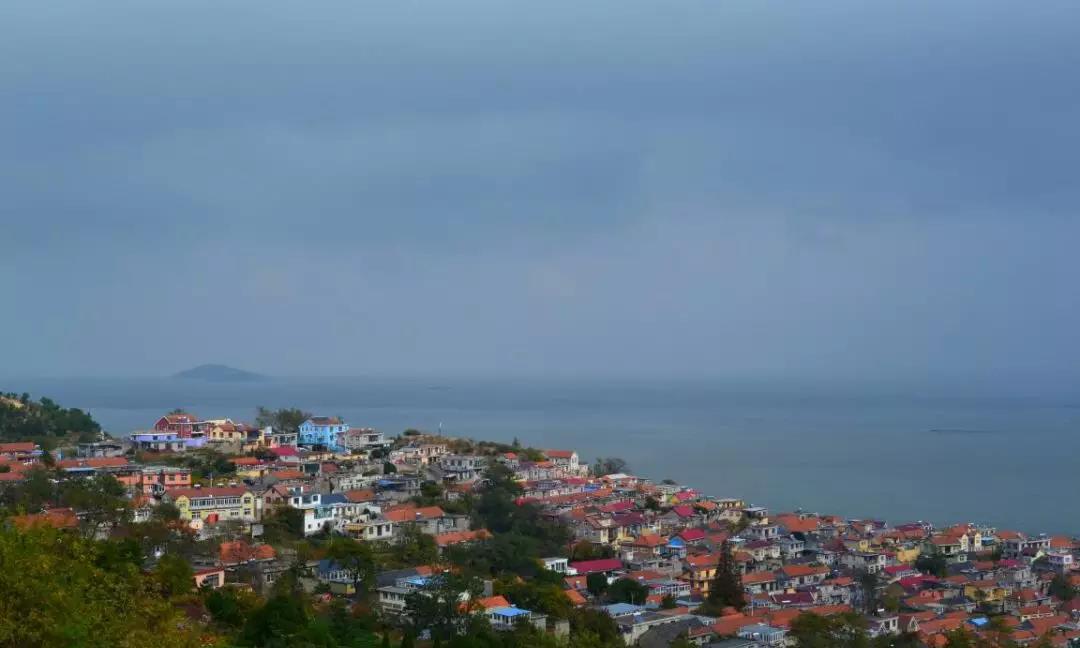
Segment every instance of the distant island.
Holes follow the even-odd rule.
[[[205,364],[171,375],[173,379],[196,380],[210,382],[252,382],[266,380],[267,376],[219,364]]]

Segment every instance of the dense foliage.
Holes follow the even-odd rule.
[[[77,408],[64,408],[45,396],[38,401],[32,400],[29,394],[0,393],[0,442],[32,440],[49,449],[60,439],[71,436],[83,441],[93,441],[98,439],[102,428],[89,414]]]
[[[285,408],[273,410],[259,405],[257,411],[255,425],[260,428],[271,426],[276,432],[297,433],[301,424],[312,417],[311,413],[295,408]]]
[[[22,532],[0,527],[0,611],[0,646],[33,646],[138,647],[154,645],[163,648],[197,645],[195,637],[154,579],[141,572],[138,552],[118,560],[107,544],[43,526]]]

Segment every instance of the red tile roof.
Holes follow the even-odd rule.
[[[409,505],[386,510],[383,513],[385,518],[397,523],[445,517],[445,513],[440,507],[434,506],[418,508],[414,506]]]
[[[484,540],[492,536],[486,529],[479,529],[474,531],[462,531],[450,532],[436,535],[434,538],[438,547],[446,547],[451,545],[480,540]]]
[[[31,452],[36,449],[36,444],[32,442],[12,442],[8,443],[0,443],[0,453],[22,453]]]
[[[276,552],[272,546],[266,544],[256,545],[251,545],[243,541],[223,542],[219,548],[219,559],[222,564],[236,564],[246,562],[253,560],[268,560],[272,559],[276,556]]]
[[[373,490],[361,489],[346,491],[343,494],[349,502],[360,503],[374,501],[376,496]]]

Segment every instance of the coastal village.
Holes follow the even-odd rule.
[[[0,489],[17,488],[47,464],[57,482],[111,478],[120,485],[134,521],[152,520],[164,506],[171,512],[172,526],[196,548],[184,554],[194,592],[241,590],[268,597],[282,579],[292,578],[316,606],[338,601],[378,621],[367,628],[381,645],[438,645],[478,618],[493,632],[526,637],[521,645],[552,645],[699,646],[749,648],[807,645],[873,645],[945,647],[965,645],[1080,646],[1080,576],[1077,540],[969,523],[938,527],[922,521],[858,519],[805,511],[774,511],[728,494],[706,494],[676,480],[652,481],[614,458],[587,461],[571,448],[540,448],[445,437],[411,430],[394,437],[329,416],[308,416],[293,430],[260,427],[229,419],[204,420],[192,412],[173,411],[124,439],[104,437],[47,452],[34,442],[0,443]],[[108,539],[119,523],[75,506],[46,502],[38,509],[11,515],[1,523],[20,531],[43,527]],[[809,643],[813,624],[843,633],[849,625],[875,644]],[[349,539],[364,552],[334,552],[338,539]],[[189,618],[213,617],[204,607],[192,606]],[[494,491],[512,493],[503,511]],[[604,629],[582,631],[585,617]],[[504,540],[516,532],[534,544]],[[533,531],[521,533],[524,510]],[[154,570],[156,551],[144,568]]]

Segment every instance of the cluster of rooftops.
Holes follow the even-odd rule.
[[[1065,600],[1052,593],[1054,581],[1080,588],[1080,573],[1073,564],[1080,547],[1072,537],[1037,535],[969,523],[940,527],[920,521],[899,524],[798,511],[775,513],[737,498],[717,498],[676,483],[659,483],[627,473],[594,475],[573,450],[489,453],[454,451],[454,439],[420,435],[341,452],[330,448],[275,444],[265,435],[259,456],[231,456],[236,472],[229,483],[196,487],[187,468],[136,464],[126,455],[102,456],[90,451],[57,463],[75,476],[99,472],[117,475],[141,504],[186,499],[183,516],[199,533],[213,538],[218,523],[231,519],[254,525],[275,508],[290,506],[304,511],[305,533],[343,533],[368,541],[395,542],[408,527],[434,536],[440,552],[455,544],[482,542],[492,534],[470,527],[468,517],[412,503],[425,483],[438,482],[449,501],[482,486],[486,469],[497,463],[506,467],[522,487],[518,504],[530,503],[571,530],[575,543],[563,556],[542,557],[544,567],[563,576],[565,595],[572,605],[600,607],[614,618],[628,644],[665,645],[678,634],[700,645],[736,638],[745,646],[785,646],[793,619],[807,612],[829,615],[857,610],[864,614],[872,634],[917,633],[926,646],[943,646],[945,633],[963,627],[981,633],[991,614],[1010,626],[1020,644],[1045,637],[1062,647],[1080,639],[1080,599]],[[379,575],[379,604],[387,615],[406,615],[405,597],[439,576],[440,565],[419,565]],[[746,608],[705,615],[698,608],[708,599],[724,551],[733,557],[747,600]],[[279,558],[256,538],[236,546],[229,540],[212,564],[199,565],[196,579],[225,570],[242,561],[271,564]],[[477,602],[495,628],[525,622],[545,627],[545,616],[489,593]],[[589,590],[590,577],[612,583],[629,578],[648,592],[640,601],[607,605]],[[0,444],[0,461],[9,466],[0,479],[14,481],[41,458],[41,450],[32,444]],[[78,511],[48,511],[15,522],[69,525],[78,519]],[[332,562],[322,561],[315,571],[319,579],[347,590],[349,581]],[[574,560],[571,556],[589,548],[598,558]],[[871,598],[889,604],[869,611],[865,604]],[[329,425],[346,425],[338,419],[318,420]]]

